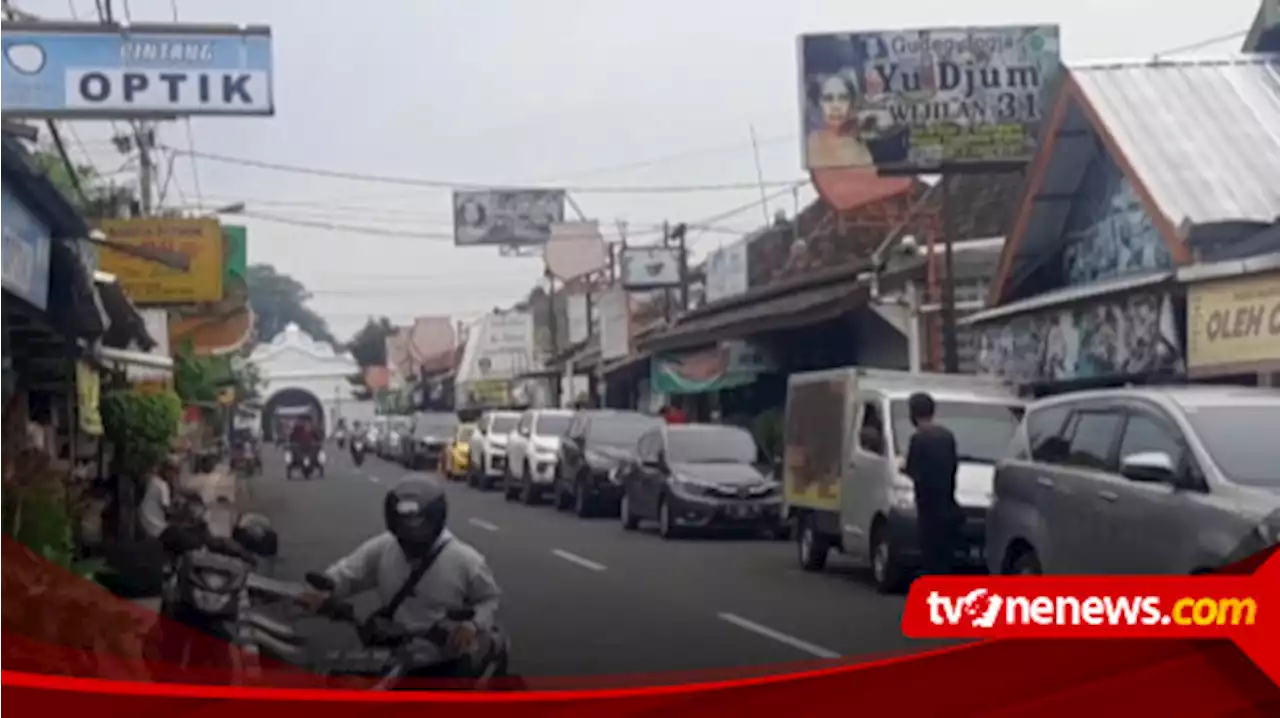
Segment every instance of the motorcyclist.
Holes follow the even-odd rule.
[[[482,633],[492,637],[496,632],[496,615],[500,592],[486,560],[476,549],[457,538],[446,528],[447,498],[443,488],[432,479],[408,477],[387,493],[383,507],[387,530],[372,538],[327,569],[326,574],[335,584],[332,595],[314,594],[309,599],[313,607],[319,607],[327,598],[342,599],[368,591],[376,591],[384,608],[400,593],[420,562],[431,561],[391,616],[383,616],[403,635],[419,634],[442,623],[450,610],[472,609],[473,619],[452,625],[446,646],[438,646],[421,639],[412,639],[413,652],[423,667],[412,667],[406,677],[417,678],[464,677],[467,656]]]
[[[290,435],[290,442],[296,457],[315,454],[319,444],[317,433],[314,429],[309,418],[304,417],[296,421]]]

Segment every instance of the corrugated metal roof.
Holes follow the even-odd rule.
[[[1233,220],[1271,222],[1280,216],[1280,55],[1255,55],[1223,60],[1167,60],[1074,66],[1070,69],[1076,82],[1168,219],[1177,227]]]

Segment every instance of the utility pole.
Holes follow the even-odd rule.
[[[679,271],[681,311],[688,312],[690,303],[689,290],[689,266],[687,246],[687,224],[679,223],[673,231],[673,237],[678,241],[679,261]]]
[[[672,293],[670,288],[663,288],[663,313],[666,324],[670,325],[672,318],[671,303],[672,305]],[[664,220],[662,231],[663,231],[663,248],[670,248],[672,237],[669,222]]]
[[[132,126],[139,156],[139,195],[141,216],[150,216],[155,212],[154,201],[155,167],[151,151],[154,147],[155,141],[155,130],[153,125],[144,121],[135,121]]]

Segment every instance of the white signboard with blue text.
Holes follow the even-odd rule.
[[[269,27],[240,28],[223,26],[145,25],[117,26],[86,23],[5,23],[3,29],[2,105],[5,116],[64,118],[174,117],[198,115],[273,115],[272,40]]]
[[[47,310],[50,278],[51,230],[37,218],[9,191],[8,187],[3,187],[2,194],[3,255],[3,289],[24,300],[41,310]]]

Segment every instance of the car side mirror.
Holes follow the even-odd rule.
[[[1170,455],[1164,452],[1154,451],[1134,453],[1124,457],[1121,463],[1121,474],[1130,480],[1147,483],[1174,483],[1176,478],[1176,468]]]

